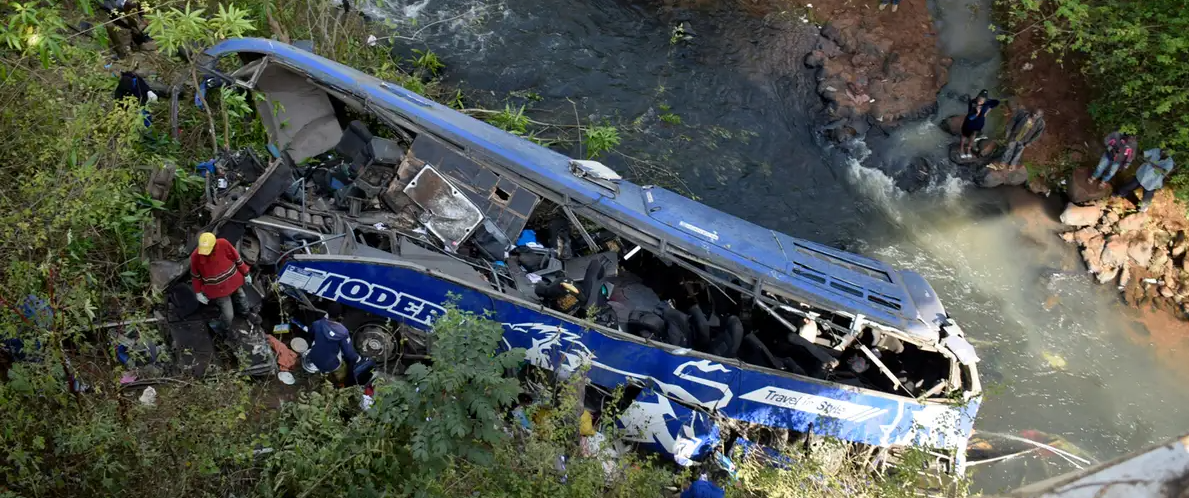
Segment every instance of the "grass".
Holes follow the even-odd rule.
[[[506,104],[504,109],[488,118],[487,122],[507,132],[520,136],[526,135],[528,130],[529,120],[525,113],[525,106],[514,108],[510,105]]]

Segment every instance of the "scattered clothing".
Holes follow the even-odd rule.
[[[271,347],[276,353],[278,369],[282,372],[289,372],[296,366],[298,357],[297,353],[284,344],[281,340],[271,335],[267,335],[267,339]]]
[[[346,360],[348,368],[353,371],[360,358],[352,343],[349,332],[343,324],[324,317],[314,322],[310,328],[315,337],[306,358],[321,372],[326,373],[336,372],[342,365],[342,359]]]

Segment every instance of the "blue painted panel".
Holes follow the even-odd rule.
[[[917,402],[913,399],[807,379],[697,356],[692,352],[654,343],[646,344],[627,335],[591,329],[537,307],[429,275],[394,261],[344,259],[322,256],[300,256],[287,263],[281,277],[282,284],[428,330],[434,317],[444,312],[443,304],[454,296],[460,309],[481,313],[491,310],[493,318],[505,324],[505,346],[526,348],[528,360],[539,367],[569,372],[590,364],[589,379],[599,385],[614,387],[633,379],[687,405],[743,421],[834,436],[844,440],[880,446],[909,445],[936,448],[963,448],[971,432],[980,399],[960,406]]]

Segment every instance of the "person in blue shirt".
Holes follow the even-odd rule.
[[[1138,188],[1142,188],[1144,192],[1139,208],[1139,212],[1146,212],[1156,190],[1162,189],[1164,178],[1174,169],[1174,162],[1167,150],[1162,150],[1157,147],[1143,152],[1144,162],[1137,171],[1135,178],[1121,187],[1114,195],[1119,196],[1126,196]]]
[[[991,109],[999,105],[999,100],[988,99],[988,91],[984,89],[975,97],[968,102],[968,111],[963,122],[961,129],[960,147],[959,151],[961,159],[971,159],[977,135],[985,127],[985,118]]]
[[[725,494],[724,490],[710,481],[709,481],[704,474],[701,478],[695,481],[681,493],[680,498],[723,498]]]
[[[340,321],[342,316],[342,306],[337,303],[331,303],[325,316],[311,324],[310,329],[314,336],[313,343],[306,355],[309,362],[317,368],[320,373],[332,374],[341,381],[347,373],[353,373],[360,359],[352,343],[349,331]],[[344,365],[342,360],[346,360],[346,370],[341,370]]]

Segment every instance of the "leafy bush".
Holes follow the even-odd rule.
[[[620,136],[617,128],[613,126],[592,126],[586,129],[584,144],[586,148],[586,159],[594,159],[600,156],[603,152],[610,151],[620,144]]]

